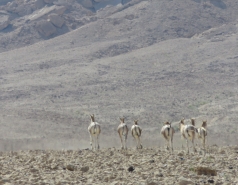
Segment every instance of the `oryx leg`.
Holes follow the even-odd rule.
[[[196,152],[197,151],[195,147],[194,140],[194,136],[192,139],[193,151]]]
[[[135,137],[137,145],[136,148],[139,149],[139,137],[135,136],[137,137]]]
[[[186,139],[187,151],[188,155],[189,153],[189,145],[187,137]]]
[[[124,149],[127,149],[127,143],[126,145],[127,137],[125,134],[124,141]]]
[[[171,137],[170,142],[171,151],[173,154],[173,137]]]
[[[121,149],[123,149],[123,142],[121,134],[119,134],[121,142]]]
[[[164,139],[165,140],[164,145],[164,147],[167,151],[168,149],[168,141],[165,137]]]
[[[96,138],[97,143],[95,143],[95,149],[96,147],[97,146],[98,151],[100,149],[99,142],[99,135],[97,135]],[[96,144],[97,144],[98,145],[96,145]]]
[[[90,142],[91,148],[93,151],[93,138],[91,134],[90,135]]]
[[[138,137],[139,147],[141,149],[142,149],[142,145],[141,142],[140,137]]]
[[[139,149],[139,142],[138,137],[135,137],[137,145],[137,147],[135,148]]]
[[[167,144],[166,149],[169,150],[169,139],[166,139],[167,143],[166,141]]]
[[[206,138],[203,138],[203,143],[204,155],[206,154],[206,149],[205,145],[206,141]]]

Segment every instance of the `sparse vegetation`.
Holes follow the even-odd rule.
[[[217,176],[217,171],[209,167],[197,167],[195,171],[197,172],[197,175],[204,175],[213,176]]]

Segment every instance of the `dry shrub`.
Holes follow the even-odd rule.
[[[197,175],[205,175],[216,176],[217,175],[217,171],[208,167],[197,167],[195,171],[197,172]]]

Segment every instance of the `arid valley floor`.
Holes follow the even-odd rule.
[[[0,174],[0,184],[119,184],[143,184],[147,185],[166,184],[238,184],[237,176],[238,164],[238,47],[238,1],[233,0],[68,0],[0,0],[0,7]],[[208,153],[204,156],[197,145],[198,153],[186,155],[182,149],[178,123],[183,117],[188,125],[191,118],[195,118],[197,128],[201,125],[202,121],[207,120],[208,140]],[[131,128],[134,120],[139,120],[139,124],[142,128],[142,150],[135,150],[135,143],[129,132],[127,152],[119,150],[120,142],[116,129],[120,122],[119,117],[125,117],[126,124]],[[102,127],[100,138],[101,150],[95,152],[88,150],[90,146],[87,128],[90,122],[89,114],[94,114],[96,120]],[[174,141],[175,151],[171,154],[164,150],[164,141],[159,131],[165,121],[171,122],[176,132]],[[134,167],[134,172],[127,172],[130,166]]]

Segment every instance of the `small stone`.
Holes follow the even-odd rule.
[[[66,169],[68,169],[70,171],[74,171],[75,170],[75,166],[70,164],[69,163],[66,167]]]
[[[64,23],[64,19],[59,16],[60,15],[54,14],[50,14],[49,16],[48,14],[49,21],[55,26],[61,28]]]
[[[44,20],[43,20],[37,23],[37,30],[42,34],[45,36],[47,36],[47,37],[52,35],[52,34],[56,33],[57,30],[56,29],[52,23],[48,21]]]
[[[116,185],[120,183],[117,181],[115,181],[109,184],[114,185]]]
[[[179,183],[177,184],[182,185],[186,185],[193,184],[193,182],[189,179],[183,178],[185,177],[180,177],[179,179]]]
[[[163,174],[161,173],[157,175],[159,176],[157,177],[163,177]]]
[[[134,167],[132,166],[131,165],[128,169],[129,172],[133,172],[134,171]]]
[[[40,9],[44,7],[45,5],[45,4],[44,0],[36,0],[34,3],[34,5],[36,9]]]
[[[84,7],[88,8],[92,8],[93,6],[93,1],[91,0],[82,0],[81,3]]]
[[[151,182],[147,183],[147,185],[158,185],[158,183],[156,182]]]
[[[123,171],[125,169],[123,167],[120,167],[116,169],[119,170]]]
[[[1,15],[0,20],[0,31],[4,29],[10,24],[9,17],[8,15]]]
[[[210,179],[207,181],[210,183],[214,183],[214,180]]]
[[[34,168],[30,169],[31,174],[32,173],[35,173],[39,171],[38,169]]]
[[[89,167],[87,166],[83,167],[80,169],[82,172],[87,172],[89,169]]]
[[[222,150],[222,149],[218,152],[221,154],[226,154],[225,150]]]

